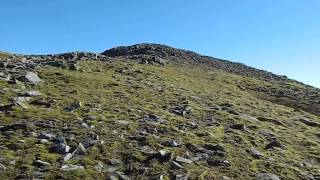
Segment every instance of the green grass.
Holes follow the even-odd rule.
[[[319,129],[306,126],[296,121],[296,117],[302,115],[307,116],[315,121],[320,122],[319,117],[303,112],[295,111],[291,108],[260,99],[250,92],[243,90],[238,86],[239,82],[252,86],[277,86],[279,85],[251,78],[247,78],[200,66],[196,67],[186,64],[170,64],[165,67],[147,65],[121,60],[112,62],[80,62],[81,71],[73,71],[51,67],[39,70],[39,75],[45,82],[38,86],[25,88],[38,90],[43,94],[43,98],[56,101],[50,110],[45,108],[29,105],[29,109],[24,109],[17,107],[9,114],[0,113],[1,123],[7,124],[24,119],[31,121],[54,119],[68,124],[77,138],[75,144],[85,138],[92,130],[106,143],[89,149],[86,157],[78,160],[71,160],[72,163],[85,165],[85,170],[65,173],[60,171],[57,161],[60,155],[54,153],[50,153],[45,145],[35,145],[36,137],[28,137],[22,151],[15,151],[11,149],[0,149],[0,156],[11,160],[15,159],[18,163],[11,169],[9,174],[0,175],[0,177],[12,176],[18,170],[27,165],[31,174],[34,169],[32,161],[37,157],[54,164],[48,176],[50,178],[62,177],[66,179],[102,179],[108,173],[98,173],[93,166],[100,161],[104,163],[109,159],[113,158],[123,159],[124,155],[131,155],[135,164],[141,164],[146,158],[141,152],[135,143],[127,138],[136,134],[144,126],[137,120],[143,116],[150,113],[159,115],[165,120],[165,124],[153,126],[166,132],[148,136],[147,141],[149,146],[156,150],[166,148],[160,144],[163,140],[178,139],[185,143],[189,142],[201,146],[207,143],[217,143],[226,148],[227,158],[232,164],[229,168],[209,167],[203,162],[198,162],[187,166],[181,172],[189,172],[191,178],[208,179],[223,175],[236,179],[249,179],[259,172],[272,172],[286,179],[295,179],[302,174],[316,174],[319,168],[320,146],[319,139],[314,135]],[[261,129],[268,129],[274,132],[280,140],[287,146],[287,150],[280,150],[268,151],[263,148],[269,141],[257,133]],[[160,163],[156,161],[151,163],[151,167],[147,175],[154,175],[160,172],[167,177],[173,176],[169,163]],[[175,115],[170,112],[170,107],[182,102],[186,100],[192,109],[192,114],[185,117]],[[222,110],[210,110],[210,105],[218,105],[224,103],[233,103],[233,109],[248,116],[233,115]],[[82,118],[90,115],[99,116],[92,124],[97,127],[89,131],[80,127],[77,118]],[[265,154],[267,158],[260,160],[253,159],[245,150],[254,145],[259,151]],[[259,116],[275,118],[286,125],[285,127],[266,122],[258,121],[253,118]],[[253,128],[246,131],[233,130],[227,131],[227,126],[234,123],[240,123]],[[63,108],[75,101],[80,101],[83,105],[77,110],[71,113],[63,111]],[[15,138],[7,139],[0,134],[0,144],[15,143],[16,139],[24,138],[22,133],[16,132]],[[178,126],[192,121],[197,122],[200,127],[196,129],[179,130]],[[206,127],[203,123],[203,117],[212,116],[220,126]],[[1,103],[6,103],[10,97],[17,95],[9,90],[0,94]],[[166,149],[176,155],[183,155],[187,152],[185,146],[174,148]],[[10,85],[4,82],[0,81],[1,88],[20,89],[19,85]],[[132,122],[128,127],[114,123],[118,120],[124,120]],[[312,163],[313,168],[302,168],[298,165],[305,161]],[[292,82],[285,85],[294,88],[304,88],[299,84]],[[143,178],[133,171],[132,175]],[[119,69],[124,69],[124,73],[118,73]],[[120,170],[125,171],[127,167],[123,166]],[[207,136],[197,136],[201,132]],[[111,133],[116,130],[116,134]]]

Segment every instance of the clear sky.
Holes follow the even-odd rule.
[[[207,55],[240,62],[292,78],[314,86],[320,87],[320,0],[314,0],[168,0],[37,0],[1,0],[0,11],[0,51],[30,54],[54,53],[78,50],[100,52],[115,46],[146,42],[161,43],[176,47],[195,51]]]

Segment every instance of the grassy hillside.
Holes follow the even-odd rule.
[[[2,59],[6,58],[10,56],[10,54],[5,52],[0,51],[0,59]]]
[[[38,90],[43,95],[34,97],[22,106],[14,106],[9,110],[0,112],[0,163],[7,168],[0,174],[1,179],[28,177],[54,179],[102,179],[115,177],[137,179],[171,179],[187,176],[191,179],[254,179],[258,173],[273,173],[284,179],[307,179],[320,173],[320,136],[319,131],[320,117],[310,113],[274,103],[267,97],[254,91],[250,87],[283,86],[276,82],[268,82],[254,78],[237,75],[203,65],[196,66],[186,63],[173,62],[164,66],[140,64],[137,62],[121,59],[114,61],[101,62],[93,61],[83,61],[79,63],[80,70],[76,71],[52,67],[43,67],[38,70],[38,75],[44,82],[36,86],[28,85],[22,83],[10,84],[0,80],[0,101],[3,107],[10,102],[11,97],[17,97],[29,90]],[[55,138],[44,134],[49,134],[59,137],[64,137],[73,152],[71,159],[64,161],[64,155],[52,150]],[[300,84],[292,82],[286,84],[291,88],[305,88]],[[70,113],[66,107],[75,102],[81,102]],[[62,167],[67,164],[77,165],[77,170],[67,170]],[[270,148],[270,142],[275,142],[274,138],[278,144]],[[78,146],[80,142],[85,146],[85,150]]]

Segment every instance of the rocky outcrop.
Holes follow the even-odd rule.
[[[15,83],[17,80],[30,83],[35,85],[43,81],[37,76],[36,69],[40,67],[49,66],[73,70],[77,70],[81,69],[77,65],[77,61],[106,61],[111,59],[101,54],[88,52],[69,52],[71,53],[66,53],[51,55],[18,55],[12,54],[5,56],[1,56],[0,61],[0,80],[9,81],[7,82]]]

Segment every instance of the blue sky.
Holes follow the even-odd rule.
[[[144,42],[162,43],[176,47],[192,50],[203,54],[244,63],[248,65],[281,74],[314,86],[320,87],[320,0],[314,0],[214,0],[91,0],[2,0],[0,8],[0,50],[28,54],[54,53],[78,50],[100,52],[112,47],[122,45],[127,45]]]

